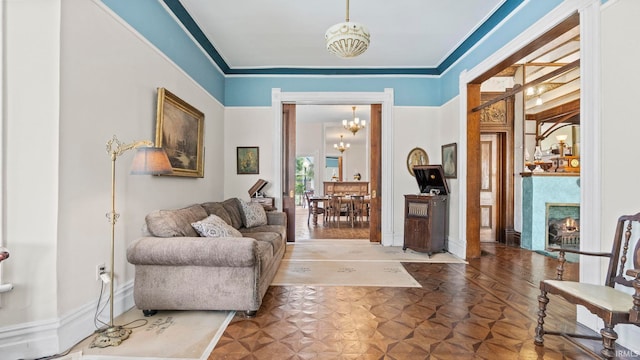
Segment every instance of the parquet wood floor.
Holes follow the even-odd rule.
[[[465,264],[433,264],[405,263],[405,268],[422,284],[423,288],[275,286],[270,287],[255,318],[246,318],[236,315],[212,352],[209,359],[475,359],[593,359],[593,355],[557,336],[546,336],[544,347],[536,347],[533,342],[537,308],[538,283],[541,278],[555,276],[556,260],[527,250],[490,243],[482,245],[482,257]],[[576,327],[575,308],[556,298],[552,298],[546,321],[546,329],[585,332],[591,331]],[[566,279],[575,279],[578,275],[578,264],[567,265]],[[599,351],[599,341],[586,342],[586,348]]]
[[[344,216],[341,221],[323,221],[319,215],[318,225],[313,225],[312,220],[309,221],[309,225],[307,225],[308,210],[299,206],[296,210],[296,240],[305,239],[369,239],[369,221],[355,223],[352,228],[350,221],[349,223]]]

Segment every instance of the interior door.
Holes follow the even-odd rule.
[[[499,143],[497,134],[494,133],[490,134],[481,134],[480,139],[480,158],[481,170],[480,193],[480,242],[493,242],[497,241],[496,233],[497,233],[499,205],[499,179],[498,175],[500,164],[498,157],[498,153]]]
[[[282,142],[283,146],[282,163],[283,192],[282,197],[283,210],[287,215],[287,242],[295,242],[295,173],[296,151],[296,119],[295,104],[282,104],[282,111],[283,127]]]

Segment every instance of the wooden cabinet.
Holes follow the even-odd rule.
[[[271,197],[253,197],[249,200],[252,202],[261,204],[266,211],[271,211],[276,210],[275,203],[275,198]]]
[[[368,187],[369,183],[362,181],[354,181],[352,182],[324,182],[324,194],[327,195],[339,194],[344,195],[368,195],[369,191]]]
[[[404,241],[403,250],[410,249],[420,252],[427,252],[430,257],[432,253],[446,251],[447,247],[448,207],[448,197],[445,195],[428,195],[405,195],[405,211],[404,234]]]

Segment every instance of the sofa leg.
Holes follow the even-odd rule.
[[[247,318],[254,318],[256,316],[257,312],[257,310],[248,310],[244,311],[244,316]]]
[[[157,310],[143,310],[143,314],[145,317],[149,317],[155,315],[157,312]]]

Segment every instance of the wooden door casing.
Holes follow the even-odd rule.
[[[283,149],[282,160],[282,175],[283,183],[282,187],[283,191],[282,198],[283,210],[287,215],[287,242],[295,242],[295,172],[296,150],[296,111],[295,104],[282,104],[282,110],[283,132],[282,137]]]
[[[382,123],[382,104],[371,104],[371,118],[369,127],[371,143],[370,152],[370,191],[371,197],[369,222],[370,220],[370,242],[380,243],[382,239],[381,232],[381,195],[382,163],[381,159]]]

